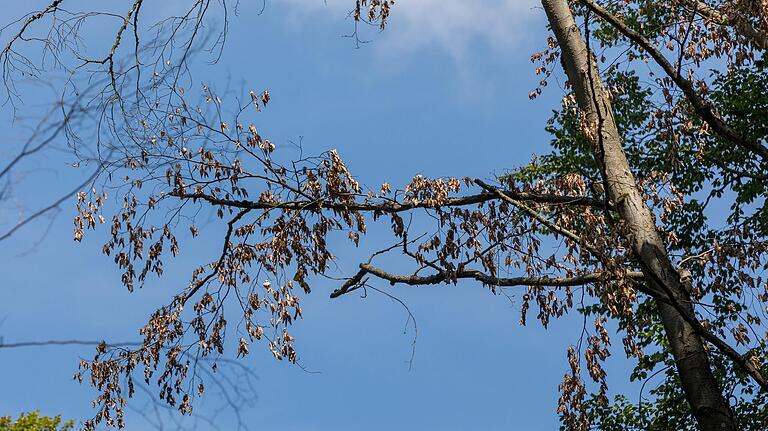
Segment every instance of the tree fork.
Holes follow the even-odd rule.
[[[693,310],[678,273],[668,256],[663,242],[658,234],[653,216],[638,187],[623,150],[623,144],[614,119],[610,100],[599,77],[597,65],[577,25],[567,0],[542,0],[542,4],[561,49],[561,60],[587,125],[594,133],[595,155],[605,181],[607,197],[612,201],[630,232],[628,239],[652,289],[658,292],[669,292],[681,308],[657,300],[657,309],[662,320],[685,395],[700,429],[704,431],[737,430],[731,410],[714,377],[702,338],[681,313],[686,312],[693,316]]]

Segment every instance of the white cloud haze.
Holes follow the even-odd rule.
[[[539,3],[535,0],[398,0],[393,8],[388,30],[375,40],[380,41],[378,48],[397,51],[416,51],[423,48],[432,47],[441,48],[459,61],[475,42],[500,51],[517,46],[531,35],[531,29],[541,30],[531,26],[539,21],[540,14],[535,10]],[[353,0],[285,0],[299,16],[306,19],[321,9],[342,19],[354,5]]]

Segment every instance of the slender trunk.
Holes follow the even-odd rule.
[[[693,316],[693,311],[678,273],[668,257],[665,246],[658,233],[653,216],[643,197],[628,163],[614,118],[610,100],[599,77],[594,57],[590,52],[575,21],[567,0],[541,0],[562,52],[562,62],[587,125],[594,135],[596,159],[602,171],[608,197],[615,205],[628,232],[627,237],[638,260],[651,290],[659,292],[677,302],[677,308],[657,299],[657,309],[662,320],[686,398],[701,430],[736,430],[731,411],[713,375],[703,341],[680,312]]]

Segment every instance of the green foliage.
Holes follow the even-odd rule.
[[[627,158],[638,180],[662,175],[685,199],[680,209],[662,221],[664,231],[676,233],[677,241],[669,244],[671,254],[687,256],[696,255],[715,241],[728,242],[728,234],[718,229],[724,225],[707,220],[707,209],[714,207],[718,213],[726,212],[723,223],[760,236],[768,235],[768,177],[753,155],[713,134],[693,133],[702,126],[685,99],[675,99],[671,110],[652,91],[635,72],[609,67],[603,76],[607,88],[612,92],[614,115],[624,141]],[[641,430],[674,430],[693,431],[698,429],[681,387],[667,340],[652,299],[647,298],[638,303],[631,321],[616,315],[621,332],[632,327],[637,343],[645,355],[637,360],[630,379],[644,385],[642,394],[630,397],[620,394],[608,402],[594,393],[585,403],[593,429],[608,431]],[[768,142],[768,70],[759,59],[751,65],[732,69],[725,73],[713,71],[708,95],[732,127],[749,138],[764,145]],[[600,176],[591,144],[583,132],[579,112],[571,106],[553,113],[548,130],[552,137],[552,153],[539,157],[527,166],[507,175],[514,179],[524,181],[544,180],[577,173],[598,184]],[[757,431],[768,429],[768,394],[719,353],[713,350],[710,357],[717,381],[728,397],[739,429]],[[713,283],[702,285],[701,295],[711,306],[706,317],[714,331],[726,331],[745,311],[738,280],[716,279]],[[618,36],[609,25],[591,34],[603,44],[610,46]],[[580,312],[589,315],[603,315],[608,312],[600,303],[581,308]],[[691,265],[695,279],[710,277],[702,267]],[[763,357],[768,356],[768,346],[761,342],[752,352]],[[725,293],[716,289],[719,284],[733,286]],[[638,25],[633,16],[624,18],[633,26]],[[643,16],[647,20],[663,20],[661,16]],[[687,115],[690,121],[687,125],[680,121]]]
[[[585,402],[593,429],[605,431],[636,430],[664,431],[668,430],[695,431],[699,429],[694,420],[682,389],[661,323],[654,311],[652,300],[645,300],[638,307],[633,324],[640,329],[637,336],[639,345],[648,353],[636,363],[630,377],[631,381],[642,382],[641,392],[631,401],[627,395],[618,394],[606,405],[595,393]],[[757,385],[727,358],[713,349],[710,358],[715,376],[728,397],[739,429],[747,431],[762,431],[768,429],[768,393],[761,391]],[[582,311],[592,315],[600,310],[593,307]],[[765,344],[761,344],[757,350],[768,353]],[[624,321],[619,324],[625,328],[629,322]],[[722,317],[726,313],[717,313]]]
[[[23,413],[15,421],[9,416],[4,416],[0,417],[0,431],[70,431],[74,430],[74,421],[69,421],[62,423],[61,415],[53,417],[43,416],[37,411],[27,413]]]
[[[754,141],[766,143],[768,135],[768,71],[761,61],[755,67],[734,69],[730,74],[714,73],[715,89],[712,93],[712,98],[721,108],[722,112],[736,129]],[[748,176],[736,171],[726,172],[721,179],[716,179],[712,184],[717,188],[729,187],[736,194],[728,222],[735,223],[741,221],[745,222],[763,234],[768,234],[768,203],[765,198],[768,193],[768,183],[765,172],[755,163],[755,169]],[[740,152],[735,151],[724,143],[716,142],[713,149],[727,163],[746,156]]]

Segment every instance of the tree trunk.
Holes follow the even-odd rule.
[[[589,129],[593,131],[597,163],[601,168],[608,198],[614,203],[628,232],[626,236],[642,269],[651,290],[674,299],[665,301],[657,300],[657,308],[665,329],[685,395],[700,429],[706,431],[736,430],[731,411],[714,377],[702,339],[680,312],[694,316],[689,297],[680,280],[680,276],[670,260],[663,242],[657,231],[654,218],[640,191],[623,150],[623,144],[614,119],[611,103],[600,79],[594,56],[589,50],[575,21],[568,0],[541,0],[550,24],[560,45],[563,65]],[[677,302],[676,307],[669,303]]]

